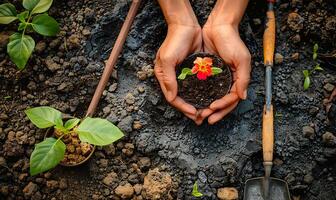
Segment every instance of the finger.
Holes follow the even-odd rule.
[[[195,115],[188,114],[184,113],[185,115],[185,116],[194,121],[196,120],[196,119]],[[195,123],[196,123],[197,122],[195,122]]]
[[[188,114],[189,115],[195,116],[191,119],[195,120],[196,118],[196,113],[197,111],[195,107],[187,103],[182,99],[180,97],[176,97],[171,103],[170,101],[170,104],[182,112],[186,115]],[[191,118],[189,116],[187,117]]]
[[[168,102],[172,101],[176,98],[177,94],[177,83],[176,79],[175,66],[172,62],[169,61],[163,62],[159,57],[156,62],[156,64],[154,68],[154,72],[159,82],[162,91],[164,95]]]
[[[210,105],[210,109],[215,110],[220,110],[224,109],[229,106],[236,102],[237,101],[239,101],[239,97],[238,97],[237,93],[230,93],[226,95],[220,99],[219,99],[215,101]]]
[[[205,118],[206,118],[214,112],[215,111],[210,110],[212,109],[207,108],[206,109],[202,109],[198,110],[196,114],[196,118],[195,122],[197,125],[201,125],[203,122]]]
[[[225,116],[229,113],[237,106],[239,101],[236,102],[223,110],[217,112],[211,115],[208,119],[209,124],[211,124],[211,125],[219,121]]]
[[[236,74],[237,78],[236,76],[237,91],[238,95],[241,99],[246,99],[247,97],[247,91],[250,80],[251,66],[251,58],[249,53],[248,55],[244,56],[242,56],[242,60],[241,61],[237,67]]]

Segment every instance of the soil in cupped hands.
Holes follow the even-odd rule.
[[[198,57],[204,58],[205,57],[209,57],[213,59],[213,67],[217,67],[222,69],[223,71],[222,73],[208,77],[206,80],[199,80],[196,75],[191,75],[187,76],[184,80],[178,80],[178,96],[179,96],[188,103],[192,104],[197,109],[205,108],[209,107],[212,102],[225,96],[230,90],[232,82],[232,77],[229,65],[224,62],[219,56],[214,55],[207,53],[199,52],[191,55],[186,58],[182,63],[177,66],[176,72],[177,76],[180,74],[183,68],[189,68],[191,69],[194,65],[194,60]]]

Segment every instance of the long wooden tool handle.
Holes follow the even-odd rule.
[[[104,90],[106,86],[116,63],[119,55],[122,49],[126,39],[129,31],[136,15],[136,14],[141,2],[141,0],[133,0],[126,18],[124,22],[120,32],[115,43],[109,58],[107,62],[106,63],[104,71],[95,92],[88,109],[87,112],[86,116],[92,116],[98,104]]]
[[[275,15],[273,10],[269,10],[268,12],[267,10],[267,16],[266,27],[263,38],[264,59],[264,62],[265,66],[273,66],[273,62],[275,46]]]
[[[266,109],[266,105],[264,108],[263,115],[262,135],[263,157],[264,161],[265,162],[270,162],[270,164],[273,160],[273,153],[274,141],[274,137],[273,110],[273,106],[271,105],[269,110]]]

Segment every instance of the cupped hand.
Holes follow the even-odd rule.
[[[210,23],[206,23],[202,30],[204,46],[204,50],[207,52],[219,55],[226,63],[230,64],[233,75],[233,84],[230,93],[218,100],[214,101],[206,111],[201,113],[200,121],[209,116],[208,120],[209,124],[213,124],[222,119],[226,115],[232,111],[238,104],[241,99],[246,99],[247,95],[247,90],[250,79],[251,65],[251,56],[249,51],[241,39],[238,30],[238,26],[234,26],[230,24],[217,24],[213,25]]]
[[[191,25],[169,24],[168,29],[167,35],[163,43],[159,49],[156,56],[154,71],[156,76],[158,80],[162,91],[166,99],[170,104],[178,109],[185,114],[185,115],[199,124],[199,120],[196,119],[197,111],[195,107],[185,102],[184,100],[177,96],[178,90],[175,67],[180,63],[190,54],[194,52],[200,51],[202,47],[202,33],[201,29],[199,25]]]

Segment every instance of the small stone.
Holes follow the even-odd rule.
[[[281,64],[283,62],[284,58],[280,53],[276,53],[275,56],[275,63],[277,64]]]
[[[125,100],[127,104],[132,105],[135,103],[135,98],[132,93],[127,93],[126,97],[125,95]]]
[[[287,19],[287,23],[290,29],[296,32],[299,32],[302,28],[303,30],[303,26],[304,18],[301,17],[298,13],[294,12],[293,12],[289,14]]]
[[[103,183],[108,186],[110,186],[115,182],[118,180],[118,176],[115,172],[111,172],[109,173],[108,173],[106,177],[103,179]]]
[[[295,43],[299,43],[301,40],[301,38],[299,34],[296,34],[293,38],[292,36],[292,41]]]
[[[151,164],[151,161],[149,157],[140,157],[138,163],[138,165],[141,170],[145,170],[150,168]]]
[[[117,87],[118,89],[118,84],[117,83],[113,83],[109,88],[108,90],[109,92],[113,92],[116,91]]]
[[[335,88],[335,86],[329,83],[325,84],[323,88],[328,92],[332,92]]]
[[[291,59],[295,61],[299,60],[299,53],[294,53],[293,55],[292,53]]]
[[[58,189],[59,185],[58,181],[54,180],[50,180],[49,182],[48,180],[46,184],[49,189],[54,190]]]
[[[138,130],[142,128],[142,125],[140,121],[134,121],[133,124],[133,129]]]
[[[139,93],[141,93],[145,92],[145,88],[142,86],[138,86],[137,90],[138,90]]]
[[[110,144],[110,145],[103,146],[103,149],[107,155],[113,155],[111,156],[115,155],[115,149],[114,144]]]
[[[152,170],[149,170],[148,174],[144,177],[143,192],[143,197],[146,199],[156,200],[167,199],[171,199],[170,192],[172,188],[172,179],[170,175],[168,173],[160,172],[158,168],[156,168]]]
[[[0,186],[0,194],[5,195],[3,196],[7,196],[9,193],[9,187],[4,185],[5,186]]]
[[[7,166],[7,165],[6,161],[4,157],[0,157],[0,166],[5,167],[3,166]]]
[[[259,18],[254,18],[253,21],[255,25],[261,25],[261,19]]]
[[[34,182],[29,182],[28,185],[25,186],[23,190],[24,195],[27,197],[29,197],[33,195],[33,193],[34,193],[36,192],[38,188],[37,184],[33,183]]]
[[[133,118],[130,116],[128,116],[124,118],[118,123],[118,127],[122,130],[126,132],[131,132],[132,130]]]
[[[88,29],[84,29],[82,32],[83,35],[85,36],[89,36],[91,33],[92,32]]]
[[[139,195],[140,195],[143,187],[141,184],[135,184],[133,187],[136,194]]]
[[[103,113],[106,115],[110,113],[111,112],[111,108],[109,107],[104,107],[103,109]]]
[[[72,35],[68,38],[68,44],[70,45],[68,45],[70,49],[71,49],[75,48],[80,47],[80,40],[78,35],[74,34]]]
[[[322,137],[323,143],[329,146],[332,146],[336,144],[336,138],[333,133],[329,132],[327,132],[323,134]]]
[[[138,79],[143,81],[147,79],[147,75],[146,72],[142,71],[138,71],[137,74]]]
[[[128,199],[132,197],[134,193],[134,190],[131,184],[127,183],[124,185],[120,185],[115,189],[115,193],[123,199]]]
[[[86,67],[86,71],[91,72],[95,72],[101,70],[103,68],[102,64],[94,62],[90,62]]]
[[[306,174],[304,177],[304,182],[308,184],[311,184],[313,182],[314,178],[311,174]]]
[[[46,48],[46,43],[43,41],[41,41],[37,43],[35,49],[35,51],[39,54],[43,53],[43,52]]]
[[[230,187],[226,187],[222,188],[219,188],[217,191],[217,197],[221,200],[237,200],[238,198],[238,192],[236,188]]]
[[[99,163],[100,161],[100,167],[107,167],[108,165],[108,159],[100,159]]]
[[[47,67],[50,71],[54,72],[60,69],[61,67],[58,63],[54,62],[52,58],[51,57],[47,57],[45,60],[45,63]]]
[[[124,149],[122,149],[122,151],[125,155],[130,157],[131,156],[133,155],[134,151],[134,145],[131,143],[127,143],[124,145]]]
[[[312,127],[308,126],[304,126],[302,129],[303,135],[305,138],[309,138],[312,139],[314,137],[315,133],[315,131]]]

